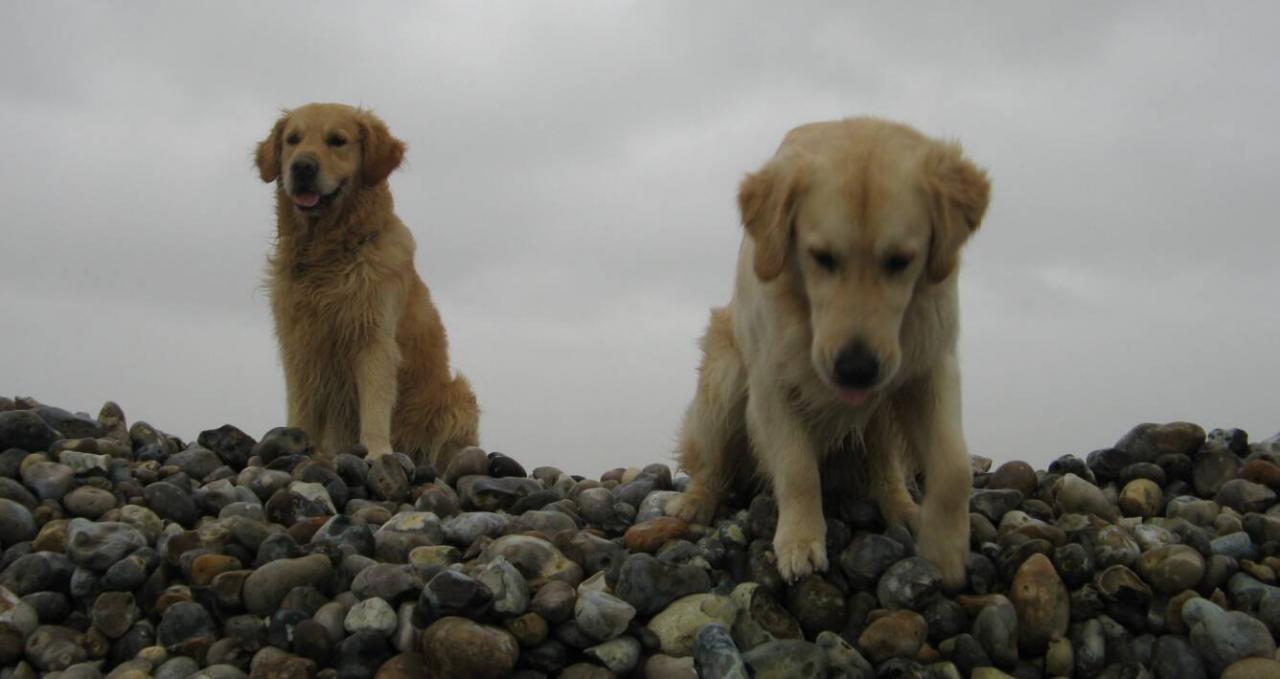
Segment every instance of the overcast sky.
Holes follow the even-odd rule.
[[[509,453],[530,467],[548,463],[579,474],[667,459],[695,382],[698,340],[710,306],[727,302],[740,231],[734,200],[738,180],[770,156],[787,130],[800,123],[860,114],[887,116],[958,141],[993,176],[993,201],[984,225],[968,247],[962,276],[965,421],[971,452],[1043,465],[1060,454],[1109,446],[1136,422],[1187,419],[1208,427],[1239,426],[1259,440],[1280,430],[1280,226],[1275,217],[1280,180],[1280,6],[1275,3],[985,3],[981,4],[646,2],[380,3],[0,3],[0,391],[94,413],[109,398],[129,415],[186,438],[229,421],[256,437],[284,420],[284,395],[262,275],[274,227],[272,188],[260,182],[249,158],[281,109],[316,100],[371,106],[409,146],[408,163],[391,178],[399,214],[418,239],[417,264],[445,318],[454,365],[471,378],[482,406],[482,446]]]

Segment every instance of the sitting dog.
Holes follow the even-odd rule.
[[[443,466],[453,451],[477,443],[479,406],[466,378],[450,374],[444,326],[414,265],[415,239],[394,212],[387,177],[401,162],[406,148],[373,113],[339,104],[310,104],[285,113],[257,148],[256,162],[262,181],[275,183],[277,238],[269,263],[268,286],[286,382],[288,424],[306,430],[329,455],[359,442],[373,459],[395,450]]]
[[[668,505],[668,513],[693,522],[707,522],[740,470],[756,471],[771,483],[779,514],[773,545],[780,574],[789,581],[828,567],[821,481],[839,488],[860,473],[886,521],[911,527],[919,539],[919,553],[937,566],[948,586],[963,585],[969,546],[969,498],[973,476],[962,430],[960,376],[956,353],[958,326],[957,267],[960,247],[979,226],[990,198],[986,173],[964,158],[958,145],[933,140],[904,125],[867,117],[804,125],[789,132],[773,159],[741,182],[738,201],[745,234],[740,247],[733,298],[727,306],[714,309],[701,344],[703,352],[696,395],[687,410],[680,435],[679,463],[691,476],[688,489]],[[925,490],[919,507],[908,490],[905,479],[923,471]]]

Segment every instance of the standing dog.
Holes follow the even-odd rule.
[[[277,240],[269,264],[269,291],[286,381],[288,422],[318,439],[320,449],[331,454],[361,442],[373,459],[397,450],[440,465],[454,450],[477,443],[479,409],[467,379],[450,374],[445,331],[427,290],[414,267],[415,240],[394,212],[387,176],[400,165],[406,148],[373,113],[338,104],[310,104],[285,113],[257,148],[256,163],[263,181],[276,183]]]
[[[959,248],[978,227],[988,204],[989,184],[984,172],[963,157],[957,145],[935,141],[903,125],[866,117],[800,126],[788,134],[773,159],[742,182],[737,200],[746,233],[740,247],[734,293],[729,306],[714,309],[704,338],[697,393],[685,415],[680,440],[680,464],[692,476],[688,490],[669,505],[668,512],[690,521],[709,521],[737,470],[753,452],[757,469],[771,483],[780,513],[773,543],[780,574],[789,581],[827,567],[821,478],[847,484],[860,456],[869,492],[888,522],[909,525],[919,538],[919,553],[938,566],[949,587],[964,583],[969,541],[968,504],[973,475],[961,425],[960,375],[956,355],[958,324],[957,272]],[[922,507],[914,502],[904,480],[918,470],[926,477]]]

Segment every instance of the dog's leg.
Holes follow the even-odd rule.
[[[690,474],[690,483],[686,491],[669,502],[666,509],[667,513],[693,523],[709,523],[724,492],[732,461],[726,459],[731,439],[744,427],[744,412],[746,397],[746,378],[742,360],[734,342],[730,311],[726,308],[713,310],[708,328],[702,340],[703,357],[699,370],[698,389],[684,416],[679,442],[679,465]]]
[[[753,449],[764,473],[770,478],[779,512],[777,527],[773,542],[779,573],[786,581],[794,581],[813,572],[825,570],[828,566],[825,544],[826,526],[822,505],[819,453],[803,422],[776,392],[776,385],[752,383],[747,409],[747,421]]]
[[[367,448],[370,459],[375,459],[391,452],[391,421],[397,393],[397,374],[400,361],[400,352],[394,337],[394,325],[379,335],[356,357],[355,374],[358,400],[359,440]]]
[[[886,522],[890,525],[905,525],[913,531],[918,531],[919,508],[907,489],[904,465],[909,454],[903,434],[899,430],[892,404],[883,404],[868,422],[866,433],[867,445],[864,453],[868,472],[868,494],[876,503]]]
[[[308,380],[309,373],[305,371],[305,365],[293,364],[287,356],[283,363],[286,391],[287,417],[287,426],[304,430],[313,445],[319,445],[325,433],[323,429],[323,402],[319,400],[321,387],[313,380]]]
[[[964,584],[970,542],[969,499],[972,486],[972,472],[962,427],[959,367],[954,356],[950,356],[904,394],[906,401],[897,404],[896,413],[900,418],[910,450],[923,466],[925,488],[919,520],[919,553],[938,566],[948,587],[958,587]]]

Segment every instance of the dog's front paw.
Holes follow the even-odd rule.
[[[708,524],[714,515],[716,507],[716,501],[705,493],[692,488],[668,501],[664,511],[667,515],[676,517],[692,524]]]
[[[815,535],[809,530],[784,530],[780,527],[775,536],[773,544],[779,573],[786,582],[791,583],[815,572],[825,571],[828,567],[825,539],[825,528]]]
[[[924,513],[921,517],[917,548],[919,555],[925,558],[937,567],[941,573],[944,585],[949,589],[958,589],[964,586],[967,580],[966,569],[969,553],[969,529],[967,521],[961,527],[953,521],[941,520]]]
[[[366,445],[367,453],[366,460],[371,463],[393,452],[390,445]]]
[[[879,501],[878,506],[886,524],[890,526],[902,525],[911,530],[913,534],[919,534],[920,522],[920,507],[905,492],[900,496]]]

